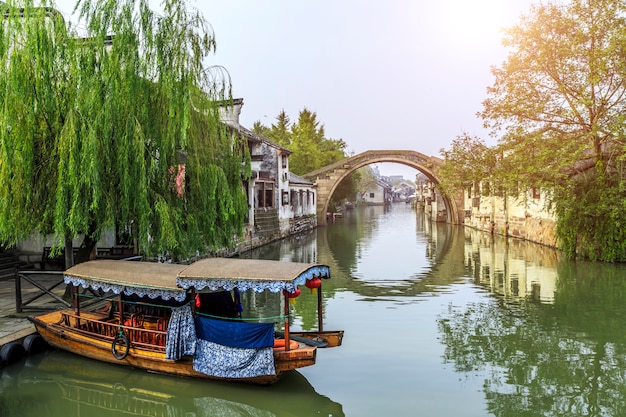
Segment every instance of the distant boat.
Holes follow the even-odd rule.
[[[186,265],[110,260],[97,260],[78,264],[65,271],[64,282],[74,286],[74,308],[39,314],[29,318],[43,338],[52,346],[94,359],[174,375],[263,384],[273,383],[285,372],[315,364],[317,347],[333,347],[341,345],[344,331],[323,331],[321,280],[330,278],[330,270],[326,265],[229,258],[208,258]],[[255,322],[239,318],[242,308],[239,295],[241,291],[282,292],[284,301],[284,332],[276,336],[273,322]],[[289,300],[300,293],[299,285],[317,289],[318,331],[292,333],[290,329]],[[85,288],[92,299],[90,309],[81,309],[79,287]]]

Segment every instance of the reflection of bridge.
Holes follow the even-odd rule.
[[[445,162],[441,159],[433,156],[427,156],[418,152],[409,150],[370,150],[332,164],[304,175],[304,177],[314,182],[317,187],[317,211],[318,225],[326,225],[326,215],[330,199],[336,188],[347,175],[361,167],[375,163],[386,162],[400,163],[416,169],[425,175],[436,184],[441,183],[435,171]],[[462,215],[463,195],[448,196],[442,195],[446,208],[447,222],[460,225],[463,221]]]
[[[418,229],[416,233],[427,238],[432,252],[423,254],[428,259],[432,262],[428,268],[422,271],[416,271],[414,276],[394,280],[372,281],[365,279],[355,279],[352,270],[358,261],[359,254],[355,250],[345,253],[345,246],[339,247],[345,242],[337,236],[338,228],[334,227],[326,228],[318,228],[316,241],[317,255],[316,262],[328,265],[333,273],[332,278],[328,283],[324,283],[325,288],[344,288],[370,301],[407,299],[414,297],[427,297],[434,296],[447,289],[454,284],[462,283],[468,274],[465,268],[464,250],[465,240],[464,229],[426,220],[425,224],[431,225],[425,229]],[[417,256],[423,256],[420,252]]]

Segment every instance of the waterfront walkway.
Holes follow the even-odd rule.
[[[16,302],[15,279],[4,279],[0,281],[0,347],[6,344],[22,339],[27,336],[36,332],[34,326],[27,318],[29,315],[52,308],[59,308],[63,305],[48,295],[44,295],[29,303],[27,307],[19,314],[16,310]],[[29,300],[42,293],[41,290],[21,279],[23,303]],[[60,275],[47,275],[43,276],[38,276],[38,280],[45,288],[49,288],[56,281],[61,279]],[[52,291],[59,296],[63,295],[65,289],[65,285],[60,285]]]

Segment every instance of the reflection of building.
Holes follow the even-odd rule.
[[[441,222],[447,222],[447,209],[443,198],[440,192],[436,187],[434,182],[424,177],[418,181],[416,191],[416,201],[419,206],[423,207],[425,212],[432,221]]]
[[[465,252],[466,265],[474,272],[474,277],[480,284],[488,286],[490,291],[506,296],[517,298],[525,298],[547,302],[553,302],[555,294],[558,275],[556,264],[558,253],[552,249],[521,240],[514,240],[496,239],[479,231],[465,228],[466,239]],[[552,253],[554,262],[550,262],[550,253]]]

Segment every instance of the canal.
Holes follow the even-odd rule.
[[[368,207],[351,210],[327,227],[246,253],[244,257],[323,263],[331,266],[332,279],[324,282],[325,328],[346,330],[342,347],[318,350],[317,365],[290,374],[273,386],[261,387],[174,378],[98,363],[60,352],[48,352],[0,370],[0,417],[42,415],[51,417],[136,415],[141,416],[422,416],[625,416],[626,408],[626,266],[565,261],[552,249],[526,242],[500,239],[456,226],[431,223],[405,203],[388,207]],[[308,329],[316,323],[309,289],[305,288],[290,307],[297,327]],[[256,308],[263,308],[261,299],[255,299]]]

